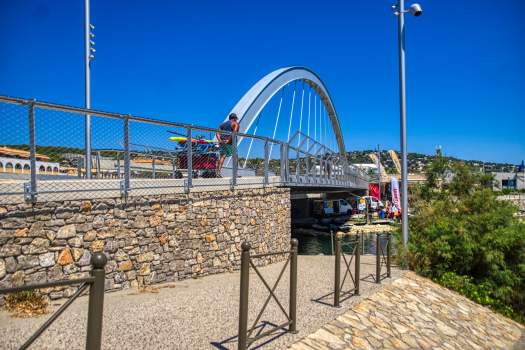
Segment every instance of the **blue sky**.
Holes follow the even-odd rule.
[[[92,108],[153,118],[217,127],[244,94],[260,79],[275,69],[291,65],[301,65],[313,69],[327,85],[339,116],[347,150],[372,149],[380,143],[382,149],[399,149],[399,112],[397,22],[389,8],[396,1],[266,1],[262,2],[240,1],[113,1],[91,0],[91,14],[96,52],[92,67]],[[475,1],[464,2],[419,0],[424,12],[420,18],[406,15],[406,33],[408,152],[432,154],[440,144],[444,153],[461,158],[518,164],[525,155],[525,22],[522,18],[525,8],[524,1]],[[0,1],[0,94],[84,107],[84,46],[83,1],[24,1]],[[278,93],[265,108],[257,134],[272,136],[280,97]],[[292,84],[286,88],[281,115],[277,138],[286,138],[291,110]],[[298,129],[298,97],[303,89],[298,83],[292,130]],[[164,139],[163,131],[155,131]]]

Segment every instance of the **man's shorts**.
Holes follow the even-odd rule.
[[[232,156],[233,154],[233,149],[231,144],[220,144],[220,153],[221,155]],[[238,156],[238,147],[236,147],[237,154]]]

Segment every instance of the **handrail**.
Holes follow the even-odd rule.
[[[391,232],[385,233],[377,232],[376,235],[376,284],[381,284],[381,270],[384,263],[387,269],[386,277],[391,279]],[[381,236],[385,236],[387,240],[387,250],[386,255],[381,244]],[[385,259],[385,254],[386,256],[386,262]]]
[[[0,289],[0,294],[14,293],[24,291],[76,284],[83,284],[74,295],[55,312],[20,348],[20,350],[27,349],[78,297],[84,293],[87,288],[90,287],[88,310],[86,350],[100,350],[102,337],[103,308],[104,296],[105,272],[104,268],[107,262],[107,256],[103,253],[100,252],[93,254],[90,261],[93,268],[90,273],[92,275],[89,277],[52,282],[5,288]]]

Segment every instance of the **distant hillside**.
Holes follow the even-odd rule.
[[[419,172],[424,171],[425,167],[432,163],[435,157],[434,155],[427,155],[415,153],[408,153],[408,167],[411,172]],[[362,164],[373,164],[372,159],[367,155],[375,151],[371,150],[364,150],[362,151],[355,151],[347,152],[347,158],[353,163]],[[512,172],[517,171],[519,165],[515,165],[507,163],[499,163],[485,162],[485,171],[506,172]],[[381,151],[381,163],[389,173],[395,173],[395,166],[390,156],[387,151]],[[452,161],[462,161],[473,167],[479,168],[483,168],[483,161],[475,160],[464,160],[453,157],[445,157]],[[395,152],[401,160],[401,155],[399,151]]]

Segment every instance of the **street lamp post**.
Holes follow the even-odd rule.
[[[90,110],[91,106],[90,75],[90,61],[95,57],[91,54],[96,51],[92,47],[95,43],[90,39],[95,36],[89,31],[95,29],[90,23],[90,0],[85,0],[85,27],[84,25],[85,31],[85,108]],[[86,114],[85,117],[85,146],[86,158],[85,162],[86,174],[86,179],[91,179],[91,120],[90,115]]]
[[[404,19],[405,13],[410,13],[417,17],[422,14],[422,10],[419,4],[413,4],[408,11],[404,11],[404,0],[398,0],[398,5],[392,6],[392,10],[398,10],[394,13],[394,17],[398,17],[398,38],[399,60],[399,74],[400,96],[400,118],[401,140],[401,153],[402,157],[401,164],[401,177],[402,183],[401,187],[402,221],[402,234],[404,246],[407,246],[408,242],[408,213],[407,192],[408,188],[407,183],[407,148],[406,125],[406,97],[405,74],[405,42]]]

